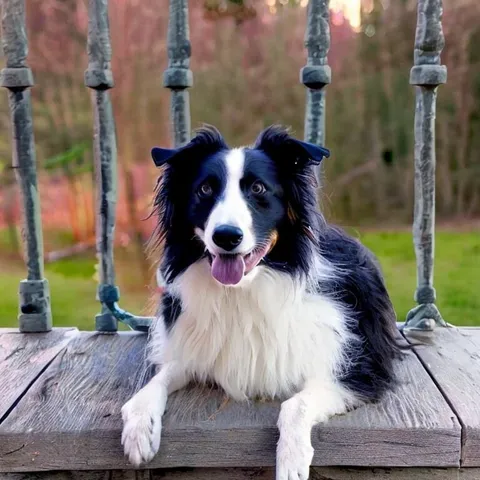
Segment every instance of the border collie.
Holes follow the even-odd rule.
[[[157,321],[150,334],[150,362],[160,367],[155,376],[123,406],[122,444],[131,463],[137,465],[150,461],[159,450],[162,420],[168,395],[192,381],[217,383],[233,400],[276,398],[282,401],[278,422],[279,435],[276,463],[277,480],[308,479],[313,453],[310,437],[312,426],[367,402],[378,400],[394,383],[394,360],[402,351],[396,340],[396,317],[375,258],[365,247],[339,229],[327,224],[317,208],[314,168],[330,153],[324,148],[295,139],[283,127],[273,126],[263,131],[251,148],[230,148],[215,127],[202,128],[189,143],[177,149],[153,148],[152,156],[156,165],[165,167],[156,191],[154,212],[158,215],[158,228],[154,236],[164,248],[159,270],[165,286]]]

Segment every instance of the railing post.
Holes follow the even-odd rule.
[[[308,52],[307,65],[301,69],[300,80],[307,88],[307,95],[304,136],[306,141],[323,146],[325,138],[325,86],[331,83],[331,70],[327,62],[327,56],[330,46],[329,7],[329,0],[310,0],[307,9],[307,27],[305,37],[305,45]],[[317,167],[317,179],[320,180],[319,175],[320,171]]]
[[[164,73],[163,81],[163,85],[171,90],[171,120],[173,125],[174,139],[175,147],[185,143],[190,139],[191,129],[191,124],[189,100],[189,93],[187,89],[193,85],[193,76],[192,72],[189,68],[190,63],[191,47],[189,39],[188,8],[188,0],[170,0],[168,32],[168,54],[169,60],[167,69]]]
[[[117,331],[117,320],[104,304],[103,297],[105,290],[112,292],[117,302],[119,298],[119,292],[115,285],[114,254],[114,234],[116,215],[117,189],[117,153],[114,121],[111,102],[108,90],[114,86],[113,77],[111,69],[111,49],[109,33],[108,6],[108,0],[89,0],[88,41],[87,45],[89,62],[85,75],[85,85],[93,90],[94,130],[94,157],[96,177],[97,198],[96,241],[100,281],[98,288],[98,297],[102,304],[102,312],[96,316],[96,331]]]
[[[134,330],[147,331],[152,321],[151,317],[136,316],[120,308],[118,304],[120,293],[115,283],[114,256],[114,235],[116,216],[117,188],[117,155],[115,126],[111,102],[108,90],[114,86],[111,64],[111,49],[109,31],[108,0],[89,0],[88,44],[87,45],[89,61],[85,76],[85,85],[93,90],[94,128],[94,154],[97,195],[97,218],[96,233],[97,255],[99,262],[99,273],[100,279],[97,296],[102,306],[102,312],[96,316],[96,331],[117,332],[118,319]]]
[[[43,247],[43,238],[41,224],[41,213],[37,182],[36,162],[31,105],[30,87],[34,85],[33,75],[26,63],[28,48],[25,23],[25,0],[2,0],[2,29],[3,49],[6,60],[6,67],[0,73],[0,85],[9,90],[9,100],[13,129],[13,167],[22,192],[24,215],[24,235],[27,269],[27,279],[21,281],[19,290],[20,300],[19,329],[23,332],[45,332],[51,330],[52,326],[49,286],[44,276]]]
[[[442,0],[418,0],[418,13],[414,57],[414,66],[411,71],[410,83],[416,87],[415,130],[415,200],[413,233],[417,267],[417,286],[414,298],[419,305],[408,313],[405,326],[405,330],[417,330],[430,331],[437,325],[447,326],[435,304],[436,294],[433,284],[434,256],[435,197],[435,122],[437,87],[447,81],[447,68],[441,64],[440,56],[444,46],[444,39],[441,22],[442,12]]]

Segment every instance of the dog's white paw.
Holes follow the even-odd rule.
[[[161,422],[162,418],[160,404],[157,398],[148,398],[147,392],[140,391],[122,407],[123,428],[121,441],[126,455],[132,465],[138,466],[143,463],[147,463],[152,460],[159,449],[161,436]]]
[[[277,446],[276,471],[276,480],[308,480],[310,467],[313,457],[314,451],[309,438],[303,438],[297,435],[286,436],[282,435]]]

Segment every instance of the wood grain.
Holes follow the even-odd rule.
[[[6,417],[16,403],[72,338],[79,332],[74,328],[56,329],[47,333],[24,334],[15,329],[0,329],[0,371],[2,376],[0,383],[0,424]]]
[[[150,471],[146,470],[139,471],[127,470],[111,470],[109,471],[70,471],[48,472],[18,473],[0,474],[0,480],[153,480]]]
[[[80,333],[55,360],[0,427],[0,472],[22,472],[46,470],[79,470],[132,469],[123,455],[120,443],[121,425],[120,409],[123,404],[145,380],[144,355],[145,335],[128,332],[115,334]],[[409,354],[405,361],[398,364],[401,385],[396,391],[389,393],[381,403],[360,408],[314,429],[312,439],[316,452],[313,463],[318,466],[458,466],[460,457],[460,427],[455,416],[414,354]],[[268,467],[274,465],[277,434],[276,424],[279,407],[278,403],[237,403],[226,400],[222,392],[214,388],[192,386],[173,395],[168,401],[160,452],[147,468],[202,467]]]
[[[73,471],[51,472],[21,473],[0,474],[0,480],[274,480],[274,470],[270,468],[243,469],[239,468],[215,469],[206,469],[198,468],[190,469],[182,468],[180,469],[161,469],[149,471],[118,470],[104,471]],[[463,469],[404,468],[389,469],[311,467],[310,480],[478,480],[480,476],[480,469],[475,468]]]
[[[90,469],[97,464],[101,464],[114,452],[110,466],[118,468],[117,461],[125,462],[121,453],[119,437],[121,423],[120,410],[122,403],[133,394],[140,379],[144,355],[145,335],[125,333],[116,334],[80,333],[55,360],[0,427],[0,472],[31,471],[50,469]]]
[[[462,425],[462,465],[468,467],[480,467],[480,333],[480,329],[461,329],[453,327],[435,329],[435,341],[428,345],[415,347],[415,351],[428,370],[456,413]]]
[[[421,468],[373,469],[367,468],[311,467],[309,480],[478,480],[480,476],[480,469],[443,469]],[[273,469],[269,468],[261,469],[194,469],[189,471],[169,470],[152,470],[152,480],[275,480]]]

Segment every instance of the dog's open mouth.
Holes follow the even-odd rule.
[[[239,283],[243,277],[256,267],[258,264],[268,252],[270,248],[270,244],[265,246],[257,247],[247,254],[246,255],[236,254],[223,254],[215,255],[209,252],[208,256],[211,267],[211,274],[217,281],[225,285],[235,285]]]

